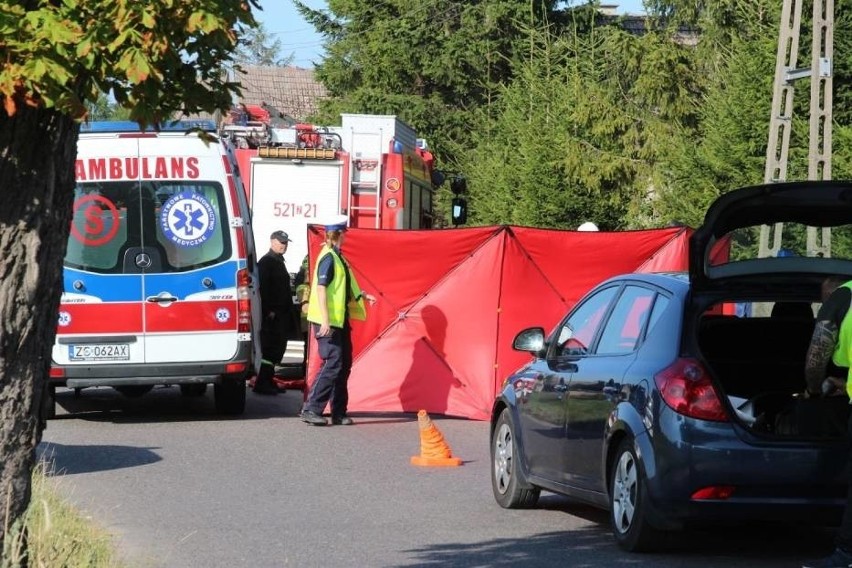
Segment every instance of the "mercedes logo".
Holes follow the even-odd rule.
[[[151,257],[146,253],[139,253],[135,258],[136,266],[143,270],[151,267],[152,263]]]

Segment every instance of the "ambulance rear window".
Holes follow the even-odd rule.
[[[113,274],[142,272],[137,263],[139,253],[148,254],[157,272],[180,272],[196,269],[229,259],[231,255],[230,233],[223,187],[215,181],[118,181],[79,183],[76,188],[72,224],[65,259],[65,266],[98,273]]]

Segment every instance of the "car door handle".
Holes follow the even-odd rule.
[[[146,302],[161,303],[168,303],[178,301],[178,298],[174,297],[170,295],[161,294],[156,296],[150,296],[146,298]]]

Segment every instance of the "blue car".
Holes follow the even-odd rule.
[[[842,390],[822,397],[805,397],[805,360],[826,277],[839,275],[852,280],[852,182],[800,182],[743,188],[723,195],[708,210],[703,225],[691,236],[688,273],[626,274],[607,279],[584,296],[548,335],[541,326],[521,330],[514,339],[513,348],[531,353],[531,360],[507,378],[493,406],[491,422],[491,477],[495,500],[504,508],[534,507],[543,489],[609,510],[614,539],[626,551],[644,551],[659,547],[663,533],[711,522],[769,519],[838,524],[845,502],[849,402]]]

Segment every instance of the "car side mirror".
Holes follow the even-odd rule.
[[[544,330],[540,327],[534,327],[525,329],[518,333],[514,339],[512,346],[513,350],[529,352],[536,356],[542,356],[546,347]]]

